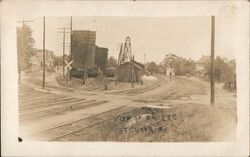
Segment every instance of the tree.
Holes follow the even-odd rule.
[[[227,67],[226,63],[218,56],[217,56],[215,60],[215,65],[214,74],[216,81],[217,79],[219,83],[221,80],[221,75],[226,71]]]
[[[147,70],[152,74],[157,73],[159,73],[159,71],[158,67],[156,63],[152,61],[153,62],[150,62],[146,63]]]
[[[188,59],[182,59],[182,62],[180,63],[181,65],[181,69],[180,73],[183,75],[188,74],[195,75],[196,70],[196,66],[194,61],[190,59],[186,60]]]
[[[20,76],[21,71],[23,71],[27,70],[30,66],[30,58],[34,55],[33,50],[34,40],[32,37],[32,29],[28,26],[24,24],[23,27],[18,27],[17,30],[17,50],[18,62],[18,66],[19,78]]]
[[[226,63],[225,64],[222,75],[221,76],[221,80],[223,80],[225,82],[232,81],[236,79],[235,76],[236,78],[236,63],[234,59]]]
[[[166,55],[163,61],[163,64],[165,68],[170,68],[174,70],[175,75],[182,75],[189,74],[194,75],[195,73],[196,67],[194,61],[190,59],[186,59],[175,55],[173,54],[170,54]]]
[[[116,67],[117,65],[117,59],[116,59],[112,56],[110,57],[109,58],[107,63],[107,67]]]
[[[170,53],[166,55],[163,61],[163,65],[167,68],[167,67],[170,68],[170,67],[173,68],[173,65],[176,60],[178,60],[178,57],[175,55]]]
[[[227,62],[227,59],[222,59],[221,57],[217,56],[214,63],[214,78],[219,82],[223,81],[224,82],[231,81],[229,80],[234,80],[236,68],[235,64],[235,60],[230,60],[232,61]],[[208,73],[209,78],[211,78],[211,66],[210,61],[207,61],[205,64],[205,68],[207,75]]]

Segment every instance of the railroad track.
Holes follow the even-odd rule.
[[[34,103],[37,102],[42,103],[46,103],[58,101],[70,99],[70,98],[63,96],[61,96],[49,98],[45,96],[42,97],[44,98],[38,99],[34,99],[36,98],[29,100],[28,101],[23,103],[24,102],[20,102],[20,106],[23,106],[24,107],[28,105],[29,106]]]
[[[66,96],[54,96],[53,94],[53,98],[50,98],[50,99],[45,96],[47,95],[42,95],[44,96],[34,97],[36,98],[27,96],[26,97],[22,96],[19,96],[19,106],[24,106],[29,105],[33,100],[34,102],[37,101],[52,100],[61,99],[59,98],[63,98]],[[48,96],[48,97],[52,95],[52,94],[46,96]]]
[[[160,79],[156,82],[148,86],[140,88],[128,89],[126,90],[111,92],[107,94],[122,94],[131,95],[144,93],[146,92],[154,89],[161,86],[161,85],[165,84],[166,80],[164,78],[160,77],[157,78]]]
[[[97,102],[92,100],[89,101],[81,102],[77,102],[73,104],[70,104],[70,106],[67,102],[66,105],[61,107],[49,109],[35,112],[24,114],[20,115],[19,118],[20,122],[24,122],[25,121],[37,119],[42,117],[46,117],[47,118],[53,116],[61,115],[67,113],[65,112],[70,112],[78,110],[85,109],[89,107],[97,106],[105,103],[109,101],[99,101]]]
[[[131,95],[144,93],[150,91],[159,87],[165,83],[161,82],[157,82],[157,83],[151,86],[147,86],[147,87],[141,89],[137,89],[127,92],[126,94],[130,96]]]
[[[46,111],[49,109],[56,109],[67,106],[74,105],[76,103],[85,103],[85,102],[90,100],[80,99],[77,101],[68,101],[70,102],[65,101],[58,103],[50,103],[46,105],[40,106],[39,105],[36,107],[31,108],[27,109],[19,109],[19,115],[23,115],[31,113],[35,113],[39,112]]]
[[[47,129],[31,135],[32,137],[44,140],[45,141],[59,141],[62,139],[80,132],[95,125],[97,125],[113,118],[120,115],[121,114],[129,112],[137,109],[138,108],[123,106],[121,106],[121,107],[113,109],[85,118],[81,119],[65,124]]]
[[[34,108],[48,107],[53,105],[54,106],[59,104],[60,106],[60,104],[71,103],[83,100],[85,100],[84,98],[80,99],[76,98],[65,98],[63,99],[55,100],[51,101],[37,102],[33,102],[29,105],[25,106],[20,106],[19,109],[20,112],[27,110],[36,109]]]

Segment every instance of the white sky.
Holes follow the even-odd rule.
[[[211,29],[210,17],[133,17],[97,17],[73,17],[73,30],[89,30],[96,31],[96,46],[105,47],[109,49],[109,56],[118,57],[118,44],[124,42],[127,36],[131,36],[132,53],[135,54],[135,59],[138,61],[143,62],[143,53],[146,53],[146,60],[149,61],[161,62],[167,53],[173,53],[180,56],[197,60],[203,55],[209,55],[210,51]],[[216,18],[216,30],[215,49],[216,55],[229,58],[234,58],[236,51],[235,40],[234,36],[236,35],[237,31],[235,27],[235,20],[233,16],[221,16]],[[56,28],[69,27],[70,25],[70,17],[46,17],[46,49],[52,50],[57,55],[62,55],[62,33],[57,33],[62,30]],[[31,26],[33,33],[33,37],[35,40],[35,48],[42,49],[42,35],[43,27],[42,18],[34,18],[34,22],[27,24]],[[69,42],[69,34],[66,34],[66,42]],[[66,48],[66,54],[70,51]]]

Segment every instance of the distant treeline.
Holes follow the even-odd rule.
[[[174,55],[175,54],[167,54],[163,60],[163,61],[158,64],[153,61],[149,62],[146,63],[146,67],[147,71],[151,74],[159,74],[166,75],[166,69],[172,69],[175,75],[178,76],[190,75],[205,78],[203,79],[209,80],[211,75],[211,71],[210,56],[206,56],[206,59],[203,59],[202,62],[196,62],[190,58],[188,59]],[[217,56],[215,59],[214,68],[215,66],[214,76],[216,81],[219,82],[225,82],[230,81],[235,79],[236,75],[236,66],[235,59],[231,60]],[[108,58],[107,67],[116,67],[117,65],[117,60],[113,57],[112,56]],[[197,68],[198,64],[201,66],[201,69]]]
[[[200,73],[203,73],[202,77],[208,80],[211,78],[211,68],[210,57],[208,57],[208,59],[201,63],[202,62],[196,62],[190,59],[187,59],[173,55],[175,56],[170,58],[168,54],[160,64],[156,64],[155,62],[147,62],[146,65],[148,71],[152,74],[165,74],[167,68],[173,68],[175,75],[180,76],[186,75],[188,74],[194,76],[199,76]],[[235,78],[236,72],[236,64],[235,59],[231,60],[217,56],[214,63],[214,76],[216,81],[219,82],[225,82],[236,79]],[[198,64],[203,68],[199,69],[197,67]]]

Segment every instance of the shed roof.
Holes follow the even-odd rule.
[[[130,62],[127,62],[120,65],[121,66],[132,65],[133,63],[134,67],[136,67],[137,69],[144,70],[144,65],[138,62],[134,61]]]

